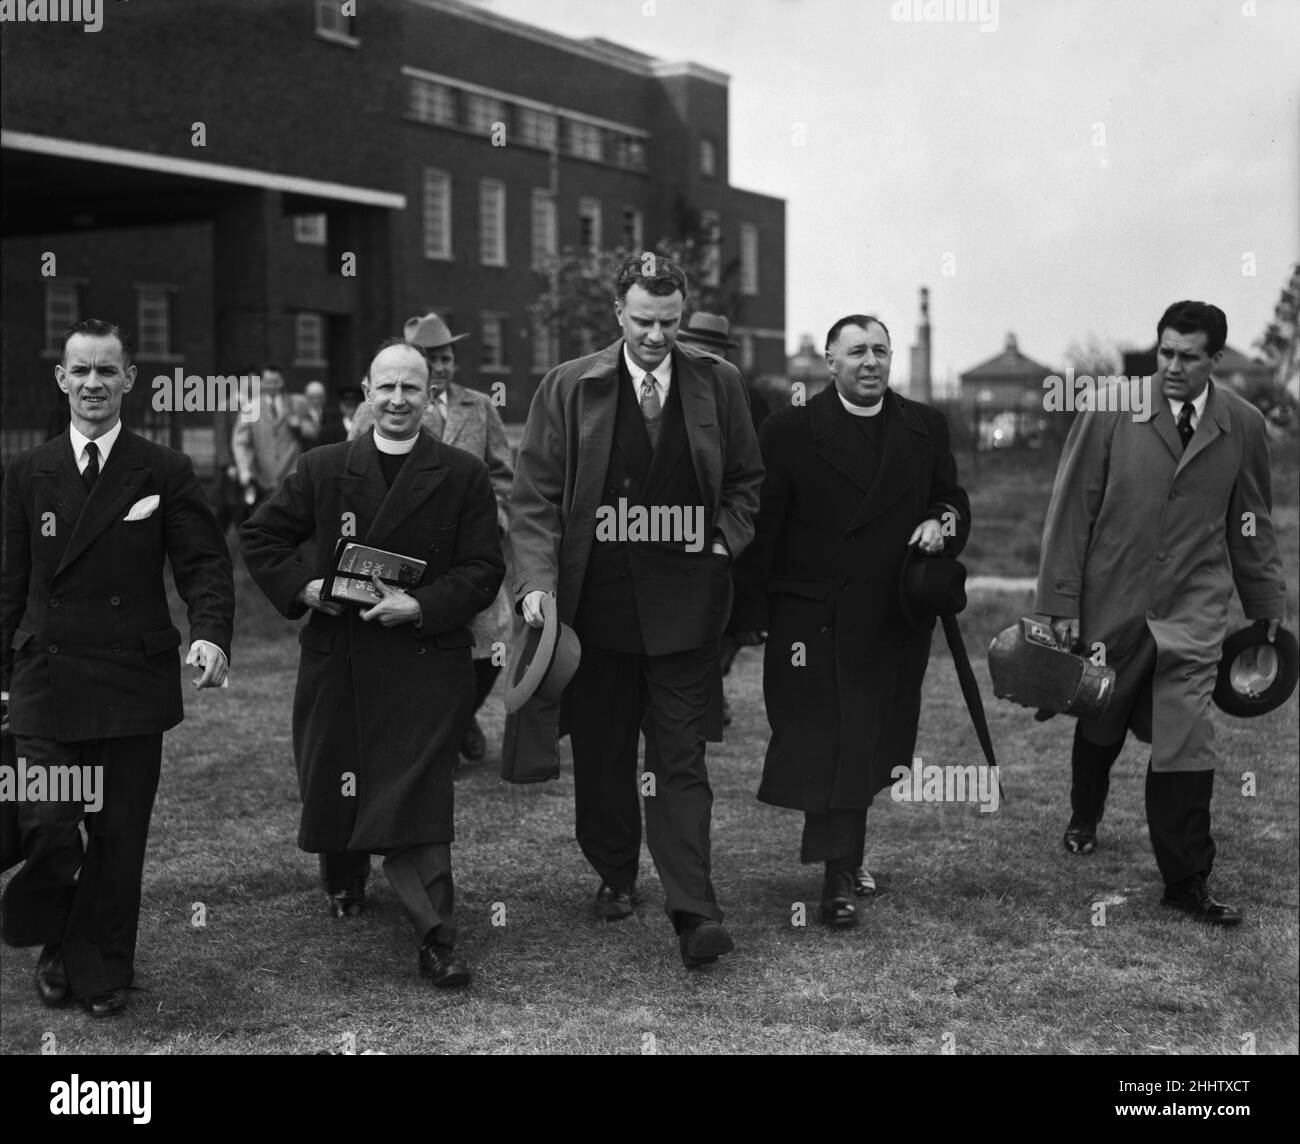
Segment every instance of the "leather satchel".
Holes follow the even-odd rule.
[[[995,696],[1041,711],[1084,717],[1098,717],[1106,711],[1115,690],[1116,673],[1113,668],[1096,664],[1086,657],[1059,646],[1049,620],[1038,616],[1028,616],[1001,632],[991,642],[988,659]]]

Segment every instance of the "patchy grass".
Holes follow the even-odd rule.
[[[147,860],[134,1006],[113,1023],[40,1008],[30,986],[36,951],[5,950],[0,969],[0,1051],[31,1054],[51,1032],[61,1053],[304,1053],[343,1048],[412,1053],[639,1053],[651,1046],[660,1053],[937,1053],[947,1041],[963,1053],[1236,1053],[1249,1032],[1261,1054],[1297,1052],[1297,700],[1257,721],[1218,718],[1222,759],[1214,802],[1218,895],[1246,911],[1239,931],[1209,931],[1163,909],[1141,801],[1146,751],[1131,742],[1118,763],[1098,852],[1074,858],[1059,845],[1067,813],[1070,720],[1034,724],[1027,711],[992,699],[982,654],[989,638],[1033,603],[1010,594],[976,596],[962,621],[987,703],[1008,799],[995,815],[967,806],[878,803],[869,816],[868,864],[885,888],[853,931],[829,932],[815,922],[820,873],[797,863],[800,816],[755,801],[766,738],[759,652],[744,650],[728,683],[735,717],[726,744],[710,748],[715,881],[738,950],[710,970],[683,971],[651,862],[643,855],[641,911],[633,920],[606,926],[589,912],[597,881],[573,841],[573,790],[568,759],[560,782],[515,788],[498,781],[496,753],[504,717],[499,698],[489,699],[485,722],[493,754],[458,782],[456,864],[461,947],[477,974],[469,991],[437,992],[419,979],[410,929],[376,864],[368,913],[348,923],[326,917],[313,857],[295,848],[298,806],[288,723],[298,653],[293,631],[254,590],[241,566],[235,672],[229,692],[187,693],[187,721],[169,736]],[[936,636],[917,751],[927,763],[970,765],[981,758],[940,636]],[[1003,504],[1046,501],[1041,483],[1030,498],[1017,477],[1004,485]],[[1293,587],[1297,560],[1294,495],[1284,548]],[[1095,901],[1108,901],[1105,927],[1093,925]],[[791,925],[797,903],[807,904],[808,926]],[[1244,795],[1242,773],[1254,774],[1258,794]],[[191,925],[200,902],[207,925]]]

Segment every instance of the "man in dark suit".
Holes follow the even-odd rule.
[[[311,613],[298,638],[302,648],[293,709],[294,751],[303,803],[298,846],[323,856],[327,890],[336,895],[363,881],[371,853],[384,854],[384,871],[417,932],[419,970],[438,987],[469,983],[470,968],[453,952],[456,937],[450,845],[454,837],[452,772],[474,699],[471,619],[490,604],[504,577],[495,501],[484,462],[421,431],[421,417],[429,398],[429,374],[420,349],[397,339],[383,345],[370,364],[365,387],[374,429],[354,441],[322,446],[305,453],[278,491],[241,528],[244,558],[256,582],[281,613],[292,619]],[[427,562],[420,581],[406,590],[374,581],[379,599],[371,606],[335,603],[326,591],[336,542],[348,539]],[[316,558],[310,563],[299,546],[314,538]]]
[[[23,802],[18,810],[23,864],[4,895],[4,939],[11,945],[44,945],[36,971],[37,996],[48,1006],[78,999],[93,1017],[113,1016],[125,1009],[132,979],[145,847],[161,761],[163,733],[184,718],[178,652],[182,637],[170,617],[163,575],[166,560],[188,611],[191,641],[187,662],[203,669],[196,688],[220,687],[226,681],[234,610],[232,567],[225,541],[185,455],[148,441],[121,426],[121,403],[135,381],[128,337],[112,324],[90,319],[73,325],[66,336],[55,379],[67,397],[72,420],[68,432],[10,462],[3,487],[3,551],[0,597],[2,672],[17,755],[31,768],[68,767],[102,784],[102,805],[92,814],[81,800]]]
[[[533,400],[516,464],[510,534],[515,574],[514,595],[528,624],[541,625],[543,595],[555,592],[560,620],[573,626],[582,644],[582,661],[563,698],[574,752],[577,839],[601,880],[596,899],[597,913],[611,921],[631,915],[635,903],[641,834],[637,774],[638,734],[646,735],[644,794],[647,838],[687,968],[708,964],[733,948],[712,885],[709,837],[712,799],[705,760],[705,740],[721,738],[718,644],[731,602],[730,562],[749,544],[762,470],[742,381],[730,364],[674,346],[688,285],[684,273],[670,261],[649,254],[626,260],[615,283],[615,313],[625,336],[599,353],[562,364],[545,375]],[[669,522],[656,530],[623,526],[634,519]],[[556,749],[539,734],[530,746],[544,752]]]
[[[827,333],[826,352],[832,384],[807,403],[777,411],[765,421],[760,435],[766,473],[754,542],[738,570],[739,594],[732,624],[744,643],[766,639],[763,694],[772,731],[758,797],[766,803],[805,811],[801,862],[825,864],[820,917],[831,926],[853,926],[857,920],[856,899],[876,892],[864,865],[867,811],[877,793],[894,782],[896,767],[911,767],[934,618],[913,624],[900,604],[901,569],[911,545],[928,554],[957,555],[969,532],[969,499],[959,484],[946,421],[941,411],[896,395],[889,387],[892,349],[889,332],[879,318],[857,314],[838,320]]]

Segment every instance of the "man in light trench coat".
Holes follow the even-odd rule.
[[[1072,747],[1071,817],[1063,842],[1073,854],[1092,852],[1108,789],[1109,773],[1130,728],[1152,747],[1145,788],[1149,833],[1165,889],[1163,903],[1209,925],[1236,925],[1241,912],[1212,898],[1207,887],[1216,849],[1210,833],[1210,808],[1216,760],[1210,709],[1234,581],[1247,618],[1268,621],[1271,640],[1283,615],[1286,586],[1271,518],[1270,465],[1264,418],[1256,408],[1209,378],[1227,340],[1226,316],[1214,305],[1186,300],[1169,306],[1157,325],[1158,363],[1147,420],[1126,411],[1078,413],[1062,453],[1047,515],[1038,582],[1038,610],[1050,616],[1062,644],[1104,645],[1106,662],[1118,672],[1114,698],[1102,717],[1078,720]]]

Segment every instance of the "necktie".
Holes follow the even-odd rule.
[[[1192,422],[1193,407],[1191,402],[1185,402],[1177,420],[1177,428],[1185,450],[1194,433]]]
[[[656,421],[660,416],[662,411],[660,399],[652,375],[646,374],[641,384],[640,399],[640,408],[644,419],[648,422]]]
[[[281,415],[281,408],[279,396],[272,395],[271,400],[271,411],[273,421],[278,421]]]
[[[82,475],[88,493],[93,488],[100,471],[100,460],[98,446],[92,441],[86,445],[87,463]]]
[[[441,394],[437,393],[431,399],[427,418],[429,430],[436,439],[442,441],[445,429],[445,417],[442,409]]]

